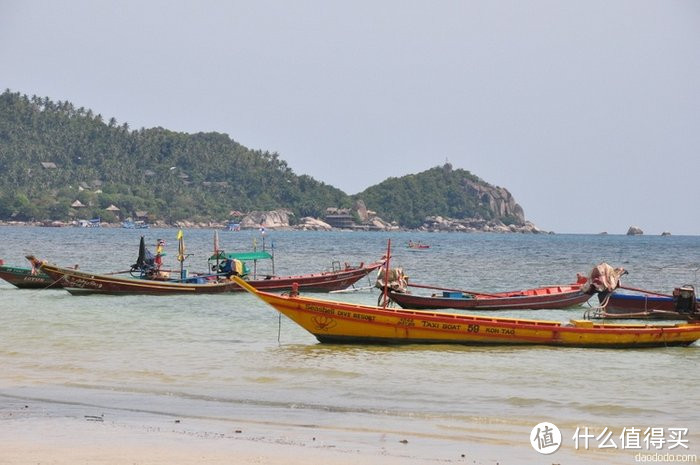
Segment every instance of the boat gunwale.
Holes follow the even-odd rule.
[[[301,308],[293,305],[305,305],[317,303],[321,305],[334,304],[344,309],[356,309],[377,315],[387,316],[408,315],[437,322],[452,323],[460,321],[499,325],[509,329],[558,330],[574,333],[598,333],[602,330],[609,334],[628,334],[632,332],[640,333],[681,332],[700,330],[700,324],[682,323],[673,325],[627,324],[592,324],[587,320],[572,320],[568,323],[556,321],[523,319],[437,312],[429,312],[406,309],[385,309],[359,304],[351,304],[304,297],[302,301],[289,296],[276,295],[262,291],[255,291],[268,303],[274,307],[268,298],[287,303],[282,305],[289,310],[311,314],[318,314],[318,312],[305,308]],[[355,318],[334,314],[334,318],[358,322]],[[373,325],[403,326],[393,323],[387,323],[372,322]],[[423,329],[443,332],[445,330],[430,328],[420,328]],[[585,327],[579,324],[585,322]]]
[[[198,288],[224,287],[230,285],[234,287],[235,284],[232,280],[230,283],[224,282],[200,283],[183,283],[153,280],[140,280],[136,278],[121,278],[117,277],[113,278],[102,275],[63,268],[47,264],[41,266],[42,270],[50,269],[51,272],[81,279],[88,279],[99,283],[112,284],[126,284],[130,286],[142,287],[156,289],[179,289],[194,290]],[[90,292],[100,292],[100,289],[84,288],[78,288]],[[74,288],[66,285],[65,289]],[[143,283],[138,281],[144,281]]]
[[[530,305],[537,304],[552,306],[563,304],[567,306],[572,306],[578,303],[584,303],[592,297],[579,290],[556,294],[491,298],[487,297],[483,298],[454,298],[439,296],[424,296],[391,292],[388,296],[398,304],[413,305],[419,305],[415,308],[429,309],[434,308],[438,305],[445,308],[459,308],[455,305],[464,305],[464,308],[483,309],[503,309],[504,304],[508,306],[506,310],[520,308],[527,309],[531,309]],[[403,296],[396,299],[392,297],[397,295]],[[435,306],[431,306],[431,302],[433,302]]]
[[[228,291],[239,291],[244,289],[233,280],[225,281],[214,281],[206,283],[194,283],[151,280],[143,280],[136,278],[125,278],[114,276],[110,276],[62,267],[42,261],[33,256],[27,256],[34,263],[39,263],[38,268],[48,275],[53,280],[51,273],[62,276],[54,282],[62,281],[63,288],[73,294],[128,294],[132,291],[126,290],[122,291],[97,287],[82,287],[71,285],[66,279],[79,279],[92,281],[101,286],[127,286],[133,289],[149,290],[153,293],[173,291],[194,292],[201,290],[224,289]],[[382,266],[384,262],[380,260],[363,266],[350,269],[304,275],[271,277],[267,279],[258,279],[245,282],[262,287],[282,286],[288,283],[290,288],[296,280],[309,280],[327,278],[322,281],[301,282],[299,286],[310,291],[317,289],[323,289],[329,286],[337,285],[349,279],[365,276]]]

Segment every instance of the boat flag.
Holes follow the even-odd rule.
[[[181,262],[185,261],[185,252],[184,235],[182,230],[179,230],[177,234],[178,246],[178,253],[177,260]]]
[[[178,252],[177,259],[180,263],[180,279],[184,280],[186,276],[186,272],[184,269],[184,261],[186,257],[185,252],[184,235],[182,230],[179,230],[177,234],[178,244]]]

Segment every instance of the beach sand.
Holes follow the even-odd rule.
[[[34,400],[3,398],[0,414],[0,465],[73,465],[84,464],[111,465],[248,464],[281,465],[321,464],[328,465],[421,464],[442,463],[494,465],[519,464],[548,464],[631,463],[633,458],[630,454],[606,454],[602,456],[596,451],[576,451],[563,448],[553,456],[545,456],[535,453],[527,441],[528,428],[509,425],[480,425],[474,431],[458,431],[459,441],[447,434],[443,437],[412,432],[347,429],[340,425],[334,428],[241,420],[184,417],[180,418],[154,412],[95,409],[89,406],[45,402]]]

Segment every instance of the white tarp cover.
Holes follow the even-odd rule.
[[[603,262],[593,268],[586,283],[582,287],[583,292],[589,293],[598,292],[611,292],[618,287],[620,278],[625,272],[624,268],[614,268],[608,264]]]
[[[404,293],[407,289],[407,278],[402,268],[390,268],[388,274],[389,278],[388,283],[388,288],[394,291]],[[378,288],[383,290],[385,285],[385,281],[386,267],[381,267],[378,273],[375,285]]]

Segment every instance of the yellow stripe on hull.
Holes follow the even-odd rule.
[[[388,309],[301,297],[287,297],[261,292],[239,282],[242,287],[256,295],[315,336],[322,342],[492,344],[541,344],[561,346],[592,347],[641,347],[673,345],[689,345],[700,338],[700,324],[687,324],[658,326],[652,325],[595,325],[588,321],[572,321],[569,325],[554,321],[495,318],[448,313]]]

